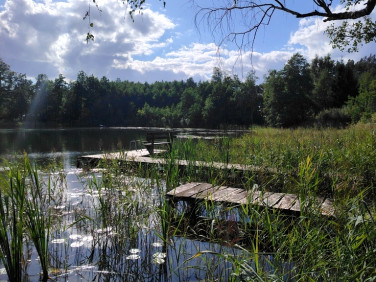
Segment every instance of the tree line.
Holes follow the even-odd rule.
[[[145,83],[118,80],[112,81],[105,77],[98,78],[80,71],[75,81],[67,82],[64,76],[60,74],[58,78],[51,80],[43,73],[37,76],[35,83],[28,79],[25,74],[17,74],[0,58],[0,123],[19,123],[35,122],[53,126],[144,126],[221,128],[230,127],[248,127],[255,124],[282,127],[310,126],[316,124],[324,126],[341,126],[351,122],[375,120],[376,104],[376,56],[372,55],[355,62],[350,60],[346,63],[332,60],[330,56],[314,58],[310,63],[299,53],[293,55],[281,70],[271,70],[261,84],[257,84],[257,78],[254,73],[249,73],[244,82],[236,76],[226,76],[219,68],[214,68],[211,80],[196,82],[191,78],[181,81]]]

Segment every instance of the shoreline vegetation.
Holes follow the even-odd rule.
[[[175,140],[171,151],[161,156],[167,160],[164,166],[138,166],[130,163],[125,167],[117,161],[103,163],[105,170],[72,172],[69,177],[76,173],[80,180],[74,180],[77,190],[69,191],[68,177],[58,170],[63,167],[56,159],[46,168],[37,169],[26,157],[19,162],[3,163],[0,172],[0,258],[10,280],[29,281],[29,263],[40,266],[40,280],[67,278],[88,266],[93,272],[88,276],[123,281],[132,276],[136,280],[174,281],[184,275],[182,280],[267,281],[376,281],[376,56],[372,55],[357,62],[335,62],[328,56],[314,59],[309,64],[301,54],[295,54],[280,71],[272,70],[260,85],[252,72],[245,81],[225,75],[220,69],[214,68],[211,81],[195,82],[190,78],[185,81],[137,83],[124,80],[110,81],[105,77],[99,79],[80,71],[76,80],[68,83],[63,75],[51,81],[46,75],[40,74],[34,83],[24,75],[15,73],[0,59],[0,114],[0,127],[19,126],[32,128],[59,125],[71,128],[82,126],[149,126],[167,128],[251,128],[251,132],[238,137],[224,136],[219,138]],[[194,181],[242,188],[299,195],[301,213],[292,214],[253,205],[216,205],[209,201],[172,203],[164,195],[178,185]],[[251,165],[259,169],[242,173],[194,165],[196,161]],[[331,218],[321,216],[316,201],[317,197],[333,198],[335,213]],[[177,160],[185,160],[188,164],[184,170],[180,170]],[[39,258],[31,262],[32,255]]]
[[[129,249],[129,242],[134,242],[146,234],[140,226],[150,225],[147,233],[159,238],[163,251],[152,256],[159,259],[149,263],[163,265],[159,269],[167,282],[182,273],[192,278],[200,273],[201,280],[258,281],[372,281],[376,278],[376,124],[358,124],[342,129],[282,129],[259,127],[253,128],[251,133],[238,137],[223,137],[211,140],[191,139],[174,141],[171,152],[163,155],[168,161],[167,168],[130,166],[126,172],[119,162],[106,162],[100,176],[90,172],[86,187],[90,195],[96,195],[93,214],[87,214],[84,209],[76,213],[67,230],[73,226],[87,230],[94,240],[92,254],[98,247],[103,249],[98,253],[109,257],[108,248],[113,244]],[[24,166],[10,166],[10,173],[2,171],[1,201],[3,226],[15,221],[14,237],[0,236],[2,260],[14,258],[10,263],[15,267],[23,261],[21,247],[23,228],[28,231],[42,258],[43,277],[47,277],[56,267],[50,242],[58,240],[57,234],[63,234],[51,219],[56,212],[56,206],[52,205],[54,192],[49,184],[43,187],[35,171],[26,159]],[[204,179],[207,183],[226,185],[231,181],[231,173],[215,173],[192,166],[181,172],[176,163],[179,158],[192,163],[196,161],[248,164],[277,169],[278,174],[268,174],[261,171],[243,176],[243,188],[250,189],[256,186],[263,191],[287,192],[299,195],[301,202],[301,214],[293,215],[252,205],[215,205],[208,201],[192,205],[188,203],[173,203],[165,199],[165,193],[180,184]],[[22,222],[18,207],[24,208],[22,187],[29,187],[27,183],[49,193],[43,195],[27,189],[27,200],[49,216],[42,222],[37,213],[30,215],[31,224]],[[335,216],[331,218],[320,216],[314,198],[323,195],[330,195],[334,202]],[[122,279],[124,274],[118,271],[119,256],[126,256],[121,249],[115,248],[114,264],[105,269],[113,279]],[[139,272],[126,264],[131,260],[148,260],[148,255],[131,248],[132,254],[126,257],[123,272]],[[116,232],[117,236],[107,235],[105,245],[97,233],[96,229]],[[179,242],[207,242],[206,246],[188,251],[189,246]],[[14,239],[18,242],[16,250],[10,248]],[[21,188],[12,192],[13,182]],[[217,250],[211,244],[226,246]],[[5,252],[15,252],[13,256],[5,256]],[[149,195],[156,195],[151,205]],[[7,230],[0,229],[1,235],[6,235]],[[153,243],[145,239],[144,246]],[[23,266],[22,270],[27,272],[27,267]],[[26,273],[19,273],[19,278]]]
[[[330,56],[316,57],[309,63],[301,54],[297,53],[292,56],[281,70],[271,70],[261,83],[254,73],[249,73],[243,80],[236,76],[226,75],[220,68],[214,68],[211,80],[195,82],[191,77],[184,81],[157,81],[153,83],[142,83],[119,79],[112,81],[105,77],[99,78],[81,71],[74,81],[67,81],[63,74],[54,79],[50,79],[44,74],[39,74],[33,83],[26,75],[15,73],[0,57],[0,75],[2,79],[0,87],[0,126],[15,124],[21,126],[35,128],[41,125],[48,126],[80,127],[91,126],[144,126],[180,128],[248,128],[255,125],[285,128],[308,127],[342,127],[359,122],[376,122],[376,55],[371,55],[356,62],[350,60],[346,62],[332,60]]]

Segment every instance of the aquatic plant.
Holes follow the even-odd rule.
[[[48,280],[48,263],[49,259],[48,246],[51,217],[50,210],[50,203],[51,199],[50,190],[50,181],[46,189],[45,189],[39,179],[37,171],[31,164],[27,156],[25,155],[23,164],[12,164],[8,163],[7,169],[1,176],[0,199],[0,214],[2,223],[0,229],[1,259],[7,271],[8,277],[11,281],[21,281],[24,273],[22,265],[23,257],[23,240],[25,235],[31,239],[38,253],[43,273],[43,280]]]
[[[32,165],[27,157],[25,157],[25,166],[27,181],[27,192],[25,204],[25,225],[27,233],[33,242],[39,256],[43,274],[43,280],[48,280],[49,255],[48,246],[49,242],[51,223],[51,181],[50,177],[46,188],[41,182],[36,168],[32,166]]]
[[[0,244],[1,250],[0,257],[8,275],[8,278],[12,281],[22,281],[23,269],[22,265],[23,245],[24,220],[25,198],[25,188],[26,190],[25,178],[21,171],[15,166],[8,164],[9,170],[2,172],[0,185],[0,217],[1,222],[0,227]]]

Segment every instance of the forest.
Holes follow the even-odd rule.
[[[44,74],[39,74],[34,82],[22,74],[12,71],[7,63],[0,59],[0,126],[10,125],[43,124],[47,126],[147,126],[174,127],[225,128],[245,128],[255,125],[263,125],[277,127],[342,127],[359,121],[376,122],[376,55],[371,55],[356,62],[351,60],[347,62],[335,61],[328,55],[324,57],[316,57],[309,63],[301,54],[297,53],[292,56],[281,70],[270,70],[261,83],[257,83],[258,79],[254,73],[249,73],[243,82],[236,76],[228,76],[218,68],[214,68],[211,80],[196,82],[190,77],[185,81],[160,81],[150,84],[123,80],[119,78],[114,82],[105,77],[99,78],[80,71],[75,81],[67,81],[63,74],[52,80]]]

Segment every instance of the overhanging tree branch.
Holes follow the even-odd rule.
[[[334,29],[327,33],[334,47],[339,47],[343,50],[343,46],[353,43],[354,48],[350,48],[349,51],[356,51],[361,42],[369,43],[371,41],[375,41],[376,36],[371,36],[376,33],[373,29],[376,23],[371,21],[368,17],[374,10],[376,5],[376,0],[347,0],[337,1],[337,4],[344,4],[344,11],[336,12],[337,7],[333,7],[334,0],[311,0],[313,5],[312,10],[304,11],[299,10],[293,6],[292,2],[285,0],[228,0],[224,5],[222,1],[222,6],[206,7],[200,7],[196,18],[196,26],[199,21],[198,18],[206,18],[207,25],[211,26],[213,34],[219,31],[222,35],[221,44],[226,40],[234,41],[237,45],[237,37],[241,38],[241,45],[243,46],[245,36],[248,35],[253,49],[254,42],[260,27],[269,25],[272,17],[276,10],[299,18],[320,17],[324,22],[334,21],[343,22],[350,20],[358,20],[358,25],[363,25],[368,32],[366,36],[362,38],[362,32],[351,42],[347,39],[341,42],[338,38],[343,37],[344,27],[340,30]],[[350,34],[351,30],[345,31]],[[351,28],[349,24],[345,27]],[[242,20],[242,25],[238,23]]]

